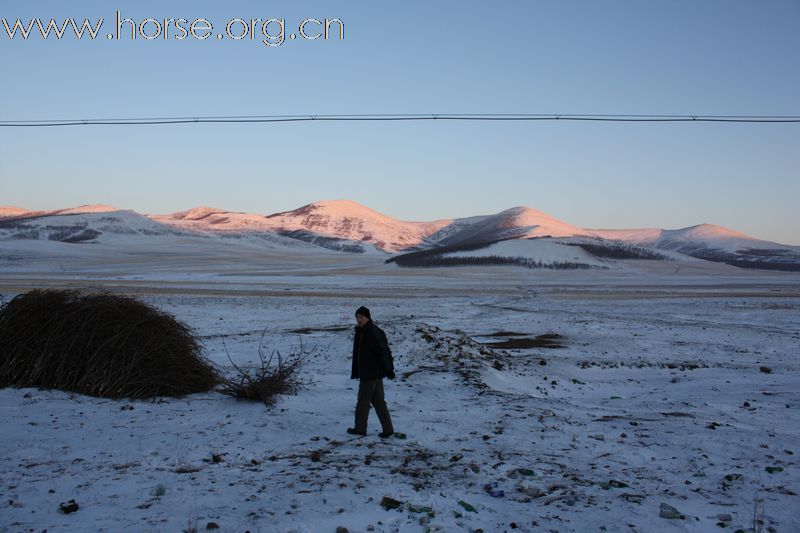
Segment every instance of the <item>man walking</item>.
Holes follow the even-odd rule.
[[[384,397],[383,377],[395,378],[392,358],[384,332],[372,322],[369,309],[363,306],[357,309],[353,353],[351,379],[359,379],[358,397],[355,412],[355,427],[346,429],[349,434],[360,435],[367,435],[367,421],[371,404],[374,408],[382,426],[381,438],[390,437],[394,432],[390,415]]]

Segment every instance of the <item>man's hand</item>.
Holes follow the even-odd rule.
[[[397,377],[396,376],[394,372],[395,371],[389,371],[386,377],[391,380],[393,380]]]

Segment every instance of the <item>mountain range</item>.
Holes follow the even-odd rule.
[[[742,267],[800,271],[800,247],[762,240],[716,225],[702,224],[680,229],[588,229],[575,226],[529,207],[514,207],[495,214],[421,222],[401,221],[349,200],[330,200],[311,203],[294,210],[266,215],[240,212],[204,206],[165,215],[150,215],[99,204],[49,211],[33,211],[11,206],[0,207],[0,241],[21,240],[44,240],[75,244],[123,242],[122,236],[155,237],[168,235],[188,237],[242,239],[273,247],[317,247],[353,253],[401,254],[394,257],[436,258],[439,264],[463,264],[464,257],[502,257],[598,266],[616,259],[651,259],[674,260],[681,257],[720,262]]]

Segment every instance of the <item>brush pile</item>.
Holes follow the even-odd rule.
[[[10,386],[55,389],[108,398],[146,398],[162,396],[178,396],[210,390],[220,382],[216,371],[202,355],[202,345],[192,330],[169,314],[130,297],[105,293],[86,293],[75,291],[37,289],[17,296],[0,307],[0,387]]]

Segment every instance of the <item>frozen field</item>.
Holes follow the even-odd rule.
[[[299,262],[272,268],[254,262],[236,268],[190,267],[184,262],[143,270],[132,262],[94,268],[75,262],[51,270],[15,265],[0,270],[0,291],[6,299],[33,286],[102,287],[133,294],[189,323],[202,337],[209,357],[230,372],[225,348],[236,363],[255,362],[262,332],[266,348],[288,353],[302,344],[315,351],[304,370],[305,385],[296,396],[283,396],[274,408],[239,402],[218,393],[152,401],[114,401],[33,389],[0,389],[0,487],[0,531],[192,531],[216,523],[222,531],[376,531],[632,531],[800,531],[800,358],[800,275],[750,273],[722,266],[684,266],[680,272],[649,270],[646,261],[625,273],[545,273],[516,268],[462,268],[450,270],[402,271],[361,258],[348,265],[317,267]],[[353,438],[344,431],[352,422],[357,384],[349,380],[353,311],[366,304],[392,344],[399,379],[386,382],[387,398],[396,429],[408,436],[381,441],[375,413],[370,415],[369,437]],[[59,504],[74,499],[81,507],[75,514],[59,514]],[[400,509],[386,510],[379,504],[384,496],[403,502]],[[662,503],[676,508],[681,518],[660,517]]]

